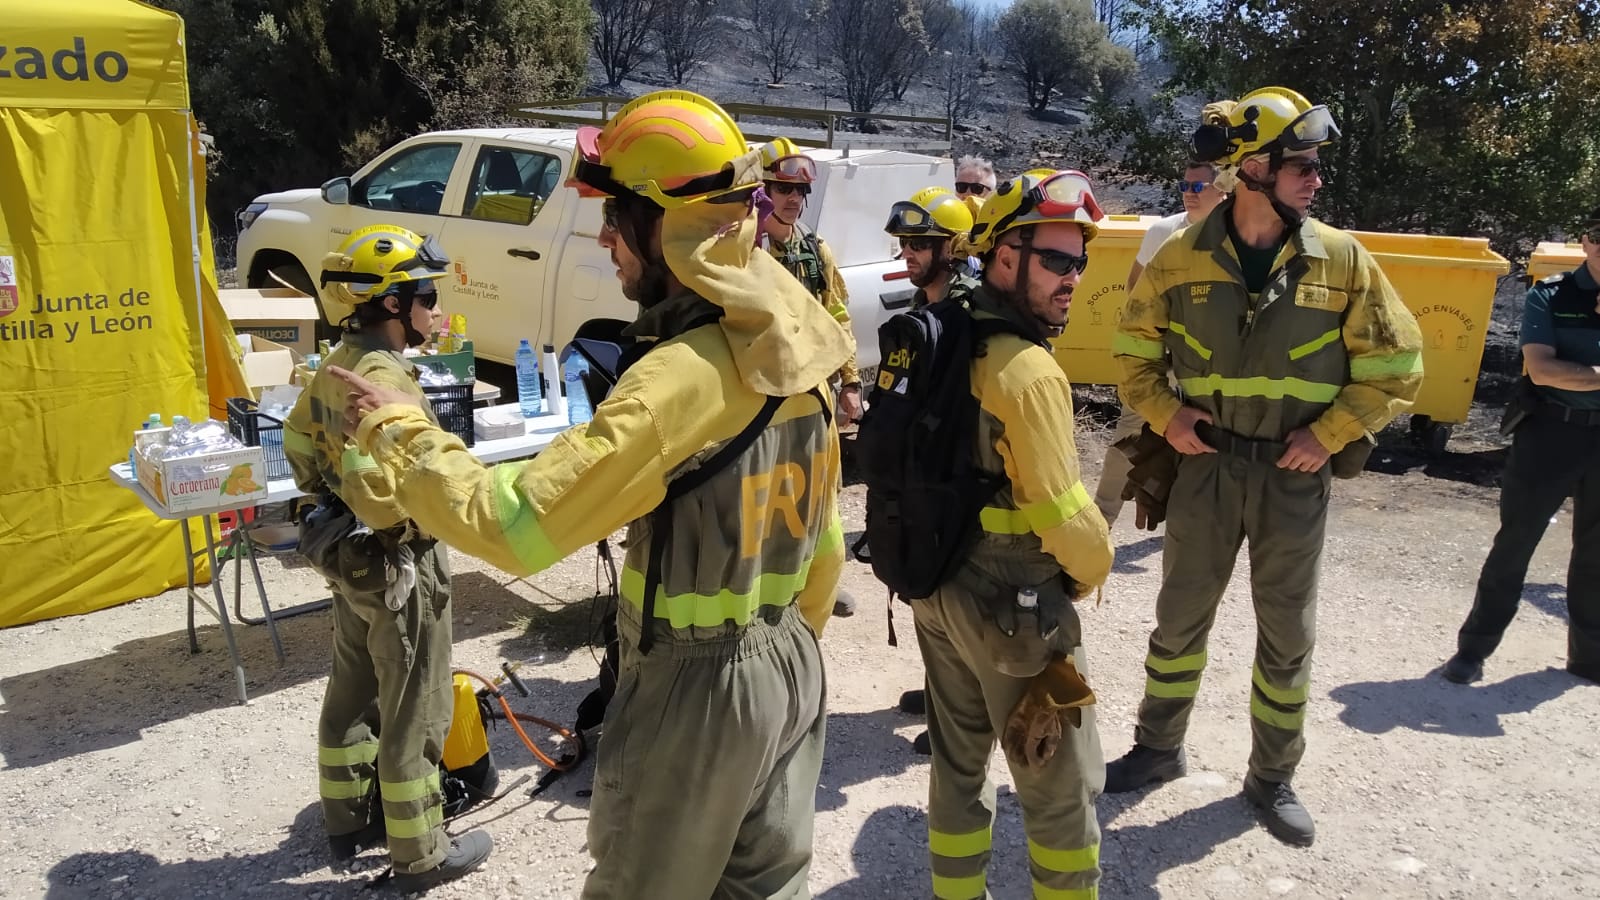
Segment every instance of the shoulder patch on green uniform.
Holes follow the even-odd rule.
[[[1544,285],[1556,285],[1563,281],[1571,273],[1565,272],[1559,272],[1542,279],[1537,283]]]

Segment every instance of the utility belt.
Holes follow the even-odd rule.
[[[1550,420],[1583,427],[1600,427],[1600,410],[1578,409],[1545,397],[1529,377],[1525,375],[1518,379],[1501,421],[1500,428],[1502,435],[1509,437],[1529,418],[1536,415]]]
[[[343,501],[331,493],[323,493],[300,521],[297,549],[313,568],[347,594],[382,595],[389,609],[399,611],[410,600],[416,580],[415,559],[433,548],[436,540],[421,533],[409,520],[401,526],[376,531],[363,524]]]
[[[983,640],[989,661],[1000,673],[1019,678],[1030,678],[1038,674],[1057,656],[1070,655],[1082,641],[1081,624],[1072,602],[1077,586],[1068,574],[1061,572],[1039,584],[1017,586],[1008,583],[1016,578],[999,579],[968,564],[960,567],[953,579],[955,584],[966,591],[977,601],[981,615],[994,627],[983,629]],[[1027,608],[1018,602],[1024,590],[1032,590],[1034,605]]]
[[[1275,464],[1287,451],[1287,443],[1280,441],[1246,438],[1199,420],[1195,425],[1195,433],[1201,440],[1221,453],[1255,462]],[[1369,432],[1360,437],[1329,457],[1332,477],[1345,479],[1357,477],[1363,470],[1377,441]]]

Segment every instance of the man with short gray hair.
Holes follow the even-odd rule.
[[[957,195],[964,199],[969,196],[977,196],[980,200],[988,197],[995,190],[997,183],[996,172],[992,163],[986,159],[975,155],[962,156],[957,162],[955,168],[956,174],[955,187]]]

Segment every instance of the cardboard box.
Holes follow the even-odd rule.
[[[259,399],[261,390],[268,387],[291,384],[297,364],[302,361],[296,353],[287,347],[254,335],[241,337],[241,345],[246,345],[242,365],[247,384],[252,388],[253,399]]]
[[[316,325],[321,317],[315,299],[292,288],[281,287],[262,289],[226,289],[219,291],[222,305],[237,334],[256,336],[292,349],[302,355],[315,351]]]
[[[168,511],[200,513],[251,506],[265,499],[268,492],[263,453],[260,447],[231,450],[172,460],[152,460],[141,454],[136,455],[136,469],[139,482],[146,492]]]
[[[476,376],[473,341],[466,340],[461,351],[449,353],[422,354],[408,357],[415,365],[450,371],[460,381],[475,380]]]

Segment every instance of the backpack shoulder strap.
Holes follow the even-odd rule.
[[[652,512],[654,516],[669,508],[676,499],[700,487],[730,465],[752,445],[766,429],[778,409],[789,398],[768,396],[752,420],[733,438],[697,468],[678,477],[669,483],[664,501]],[[653,627],[656,596],[659,590],[667,531],[662,522],[652,522],[642,613],[643,619],[639,644],[641,653],[648,654],[653,644]],[[827,413],[828,407],[819,389],[813,388],[808,393],[816,399],[823,413]]]

